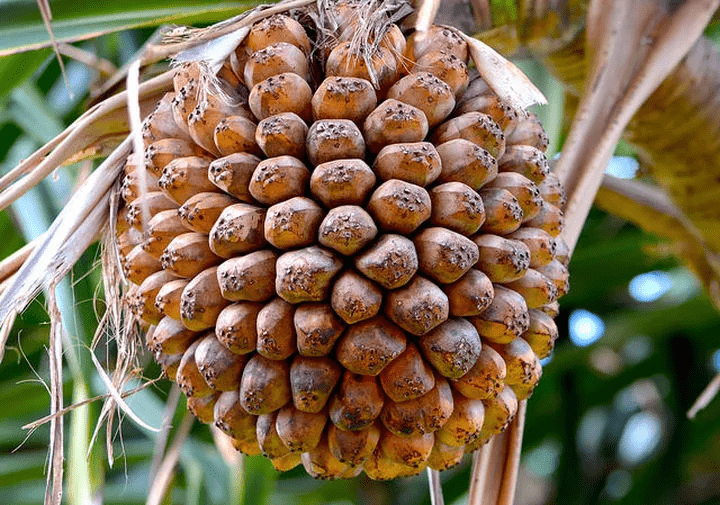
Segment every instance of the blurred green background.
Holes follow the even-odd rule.
[[[592,210],[571,263],[571,292],[561,300],[560,339],[552,356],[546,360],[543,377],[529,403],[517,504],[720,504],[720,399],[689,421],[685,414],[707,383],[720,371],[720,317],[691,273],[673,258],[670,246],[613,216]],[[346,482],[314,481],[301,468],[279,475],[262,457],[246,458],[240,467],[221,459],[207,427],[196,423],[184,448],[165,503],[204,504],[392,504],[430,504],[425,476],[383,484],[361,478]],[[49,408],[47,350],[49,327],[42,296],[17,320],[0,371],[0,504],[42,504],[47,463],[48,424],[29,434],[21,426],[47,415]],[[0,173],[4,173],[58,133],[82,112],[104,77],[95,69],[66,57],[67,86],[49,49],[0,58]],[[107,463],[104,429],[91,449],[89,442],[100,411],[99,402],[66,415],[66,504],[144,504],[163,441],[127,420],[112,427],[113,465]],[[95,30],[123,30],[74,44],[118,68],[128,61],[161,22],[206,23],[238,12],[237,3],[187,2],[180,9],[171,2],[126,0],[103,5],[69,1],[54,2],[57,34],[91,34]],[[87,351],[96,325],[96,314],[103,310],[98,248],[91,248],[57,292],[70,336],[64,347],[65,405],[106,392]],[[93,166],[86,163],[62,169],[0,215],[0,257],[5,257],[44,231],[64,204],[77,180]],[[33,0],[0,0],[0,51],[36,42],[46,37]],[[553,153],[559,151],[563,124],[562,89],[537,62],[521,60],[520,65],[546,93],[552,104],[537,110],[554,140]],[[161,426],[171,382],[161,381],[127,399],[139,416],[151,426]],[[467,501],[469,457],[462,465],[442,473],[446,504],[461,504]],[[622,144],[608,170],[619,177],[635,177],[638,168],[632,150]],[[145,377],[154,378],[161,373],[149,354],[142,357]],[[172,414],[171,441],[184,416],[183,399]],[[111,343],[97,352],[100,358],[115,351]],[[718,39],[718,30],[707,32]]]

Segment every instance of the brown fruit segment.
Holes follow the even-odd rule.
[[[503,357],[507,367],[506,384],[513,386],[519,384],[527,383],[531,381],[535,381],[540,377],[534,377],[533,370],[536,356],[529,344],[523,338],[516,338],[506,344],[489,344]]]
[[[220,313],[217,319],[215,331],[218,340],[231,351],[237,354],[246,354],[255,350],[257,341],[256,324],[258,314],[261,308],[260,304],[248,302],[241,302],[225,307]]]
[[[453,412],[453,395],[446,379],[436,376],[435,385],[428,393],[415,399],[398,403],[391,401],[386,401],[381,414],[381,419],[384,426],[390,431],[400,436],[416,436],[437,431],[443,426]]]
[[[334,311],[348,324],[353,324],[368,319],[377,315],[381,307],[383,294],[381,289],[371,281],[351,269],[340,274],[333,285],[331,296],[331,304]]]
[[[495,293],[494,299],[490,306],[479,316],[473,316],[470,320],[477,330],[481,337],[491,342],[501,344],[508,343],[526,331],[529,325],[529,317],[527,305],[524,298],[516,292],[499,285],[494,285]]]
[[[393,401],[398,403],[417,398],[429,392],[435,385],[435,378],[431,367],[424,361],[420,352],[414,344],[408,344],[405,351],[387,365],[380,374],[380,382],[387,396]]]
[[[518,407],[518,401],[513,391],[509,386],[505,386],[499,394],[495,398],[483,401],[485,409],[484,423],[479,436],[473,443],[466,445],[466,452],[470,452],[475,450],[485,443],[494,435],[504,432],[512,421],[517,413]]]
[[[465,275],[455,282],[443,287],[444,291],[448,298],[449,302],[449,313],[453,316],[471,316],[480,314],[491,304],[494,296],[494,290],[491,280],[480,270],[473,268],[468,271]]]
[[[177,209],[177,204],[168,198],[160,191],[155,191],[146,194],[144,200],[136,200],[129,204],[126,211],[125,216],[127,220],[127,224],[134,227],[139,230],[142,230],[143,224],[143,203],[147,205],[149,215],[148,219],[152,218],[153,216],[162,211]]]
[[[387,99],[368,115],[363,124],[363,130],[365,141],[369,150],[374,153],[378,153],[385,146],[398,143],[420,142],[427,136],[429,127],[427,118],[420,109],[394,99]]]
[[[221,258],[215,255],[210,248],[207,235],[198,233],[185,233],[174,238],[165,249],[160,259],[163,268],[171,271],[180,277],[189,278],[193,277],[202,271],[221,262]]]
[[[295,307],[277,296],[268,303],[258,312],[256,324],[257,338],[257,352],[269,359],[283,360],[291,356],[296,350],[296,339],[293,319]]]
[[[479,259],[476,267],[481,270],[494,282],[509,282],[521,278],[528,271],[531,256],[529,248],[522,242],[508,239],[492,234],[474,236],[473,240],[479,248]]]
[[[277,42],[255,51],[251,54],[244,68],[243,78],[246,85],[251,88],[260,82],[270,77],[286,73],[293,73],[300,76],[307,81],[310,80],[310,72],[307,58],[299,48],[291,44],[284,42]]]
[[[320,442],[327,419],[327,412],[309,413],[298,410],[293,405],[288,405],[281,409],[278,413],[276,420],[276,429],[279,436],[283,443],[293,452],[307,452],[315,448]]]
[[[422,187],[396,179],[392,179],[380,185],[373,193],[367,206],[368,210],[380,227],[388,231],[395,232],[407,235],[416,230],[422,223],[431,217],[431,201],[428,192]]]
[[[316,447],[310,451],[302,453],[301,460],[304,468],[309,475],[316,479],[331,480],[341,478],[352,478],[360,474],[363,469],[354,467],[337,459],[330,450],[327,436],[324,435]]]
[[[427,462],[429,467],[435,470],[442,471],[453,467],[460,463],[465,453],[464,447],[454,447],[443,443],[436,438],[433,448],[428,458]]]
[[[382,410],[384,401],[384,394],[376,378],[371,376],[355,374],[346,369],[341,380],[339,387],[330,400],[329,405],[329,416],[334,425],[342,430],[350,430],[354,431],[363,430],[371,426]]]
[[[556,286],[551,280],[537,270],[532,269],[528,269],[525,275],[519,279],[505,284],[506,286],[522,295],[525,298],[528,308],[535,309],[552,302],[558,298],[558,292]]]
[[[556,174],[552,172],[549,172],[543,181],[538,186],[541,195],[544,200],[560,208],[564,207],[566,200],[566,194],[561,182]]]
[[[555,247],[554,255],[554,259],[557,259],[563,266],[567,267],[570,261],[570,252],[568,244],[565,241],[562,236],[557,236],[554,241]]]
[[[415,238],[414,242],[418,255],[420,271],[439,283],[446,284],[455,282],[473,267],[479,259],[479,248],[473,241],[458,233],[441,227],[432,227],[423,229]]]
[[[528,330],[522,334],[522,338],[528,343],[539,359],[543,359],[550,355],[554,347],[554,344],[558,337],[558,329],[556,324],[552,317],[538,309],[529,309],[530,323]]]
[[[453,395],[454,405],[453,413],[442,427],[436,434],[436,439],[445,444],[452,446],[461,447],[473,443],[480,435],[484,422],[485,409],[482,400],[469,399],[456,391]]]
[[[245,440],[231,439],[231,443],[236,450],[241,453],[248,456],[253,456],[262,454],[256,439],[250,440]]]
[[[377,52],[371,56],[372,73],[368,68],[362,55],[353,50],[351,42],[342,42],[333,48],[326,60],[325,74],[329,76],[340,76],[364,79],[372,82],[375,88],[385,90],[397,79],[397,65],[389,50],[384,47],[379,47]]]
[[[418,108],[425,114],[430,128],[434,127],[447,118],[455,107],[455,96],[449,85],[439,78],[429,72],[420,72],[405,76],[394,84],[388,92],[387,97],[391,99],[395,99]]]
[[[328,76],[318,87],[312,99],[313,118],[317,120],[324,119],[347,119],[360,124],[377,105],[377,99],[375,91],[371,83],[365,79],[352,77],[334,76]]]
[[[478,111],[490,115],[497,124],[502,128],[506,135],[514,129],[518,124],[520,113],[515,109],[488,90],[488,94],[469,96],[474,82],[483,80],[479,78],[469,85],[468,91],[463,96],[460,103],[456,109],[456,113],[461,114],[473,111]]]
[[[329,425],[327,431],[327,437],[329,449],[333,456],[341,462],[355,466],[360,465],[370,456],[377,446],[380,438],[380,430],[377,425],[372,425],[362,430],[354,431],[347,431],[339,429],[334,425]]]
[[[412,60],[416,60],[426,54],[438,51],[445,51],[455,56],[463,61],[467,61],[468,57],[468,45],[455,28],[442,25],[433,25],[420,37],[417,31],[408,37],[406,53],[407,57]]]
[[[328,357],[308,357],[299,355],[294,358],[290,370],[290,381],[294,406],[299,410],[310,413],[319,413],[325,406],[331,393],[342,374],[341,366],[334,360]]]
[[[442,376],[452,379],[457,379],[466,374],[475,364],[481,352],[481,341],[476,329],[465,318],[453,318],[435,328],[418,339],[418,345],[424,356]]]
[[[320,225],[317,235],[319,243],[347,256],[353,255],[374,239],[378,230],[371,216],[359,206],[345,205],[330,209]],[[321,209],[314,204],[317,208],[318,217],[321,217]],[[315,239],[316,233],[312,233],[311,241]]]
[[[414,335],[422,335],[444,322],[449,316],[449,301],[447,295],[434,283],[420,276],[416,276],[406,285],[387,294],[385,305],[385,313],[389,319],[405,330]]]
[[[476,191],[485,184],[495,178],[498,172],[497,161],[487,150],[482,147],[462,138],[456,138],[436,146],[442,162],[442,169],[437,182],[462,182]]]
[[[222,297],[231,301],[267,301],[275,295],[274,287],[275,267],[277,254],[269,250],[261,250],[227,260],[217,268],[217,277]]]
[[[433,135],[435,145],[444,143],[454,139],[464,139],[474,143],[488,151],[491,155],[497,159],[503,156],[505,149],[505,141],[503,132],[491,117],[480,112],[470,112],[451,119],[440,125],[435,131]]]
[[[255,141],[256,125],[253,121],[241,115],[232,115],[224,118],[217,124],[213,133],[213,137],[214,143],[218,151],[224,156],[232,155],[235,153],[246,153],[258,156],[262,154],[262,150]]]
[[[209,234],[214,224],[222,212],[224,208],[238,202],[232,196],[221,193],[209,192],[201,192],[189,198],[178,210],[178,214],[183,225],[190,230],[201,233]]]
[[[483,201],[479,194],[467,185],[460,182],[449,182],[434,187],[430,192],[431,204],[431,223],[436,226],[440,226],[469,237],[480,229],[485,220],[485,210]]]
[[[557,260],[554,260],[546,265],[537,268],[537,270],[551,281],[555,286],[557,290],[557,296],[558,298],[565,295],[569,288],[569,273],[567,267]]]
[[[509,191],[503,188],[482,188],[480,194],[484,203],[486,211],[486,220],[481,229],[483,232],[504,235],[511,233],[519,229],[523,221],[524,215],[519,202],[515,196]]]
[[[262,120],[274,115],[286,112],[295,113],[305,121],[311,121],[311,108],[312,90],[304,78],[295,73],[281,73],[281,74],[273,76],[259,82],[252,87],[248,100],[250,109],[258,120]]]
[[[247,48],[251,51],[258,51],[272,44],[280,42],[284,42],[295,45],[305,53],[309,54],[311,47],[311,43],[302,25],[287,15],[281,14],[277,14],[263,19],[253,25],[246,39]]]
[[[192,279],[184,289],[181,296],[181,320],[186,327],[195,331],[199,331],[212,328],[215,324],[219,314],[229,303],[222,295],[218,282],[217,267],[211,267],[201,272]]]
[[[365,141],[362,134],[355,123],[349,120],[341,119],[315,121],[309,129],[306,141],[306,149],[309,161],[315,166],[335,160],[344,159],[363,158],[365,153]]]
[[[145,194],[158,191],[158,178],[149,171],[146,172],[144,184],[139,171],[126,173],[122,181],[120,192],[123,199],[126,203],[130,203],[142,196],[144,191]]]
[[[508,145],[527,145],[539,150],[544,153],[547,149],[549,144],[549,139],[538,118],[534,113],[526,113],[525,117],[520,117],[516,126],[508,136]]]
[[[336,355],[339,362],[349,371],[358,374],[375,376],[379,374],[386,366],[406,350],[406,337],[402,330],[381,316],[377,317],[351,325],[344,336],[339,341],[336,350]]]
[[[156,258],[146,252],[140,245],[136,245],[127,255],[124,259],[123,264],[123,270],[124,274],[129,281],[135,284],[140,284],[148,277],[162,268],[162,266]]]
[[[220,393],[216,392],[208,396],[202,397],[188,397],[186,405],[191,414],[192,414],[200,421],[207,424],[213,421],[214,417],[214,407],[218,398]]]
[[[544,306],[540,308],[540,310],[552,317],[554,318],[558,316],[559,312],[559,305],[558,301],[555,301],[551,303]]]
[[[442,167],[440,157],[432,143],[424,142],[393,144],[383,147],[378,154],[373,165],[373,170],[382,180],[399,179],[420,186],[430,185],[440,175]]]
[[[162,175],[158,181],[158,185],[163,192],[171,199],[180,205],[194,195],[201,192],[217,192],[217,187],[208,180],[208,168],[211,161],[209,158],[195,156],[190,157],[177,158],[170,162],[163,168]]]
[[[540,211],[533,219],[526,221],[525,225],[542,229],[553,237],[559,236],[564,226],[564,214],[561,209],[545,201],[543,201]]]
[[[178,321],[181,320],[180,308],[182,292],[189,282],[187,279],[178,279],[167,282],[163,285],[158,292],[155,298],[155,306],[162,314]]]
[[[305,144],[308,128],[304,121],[296,114],[289,112],[271,116],[261,121],[257,126],[255,134],[255,141],[262,151],[269,157],[274,157],[283,155],[287,155],[299,158],[303,158],[305,154]]]
[[[257,201],[266,205],[272,205],[296,196],[302,196],[306,191],[310,175],[309,169],[298,159],[290,156],[280,156],[261,161],[257,166],[254,171],[248,185],[250,193]]]
[[[281,440],[276,429],[276,423],[278,412],[271,413],[258,416],[256,424],[256,434],[258,443],[264,456],[272,460],[286,456],[290,451]]]
[[[505,153],[499,160],[499,172],[515,172],[525,176],[536,184],[542,184],[544,180],[550,171],[548,161],[543,151],[528,145],[509,145]]]
[[[184,353],[176,373],[176,382],[180,388],[187,397],[202,397],[210,395],[215,391],[208,385],[198,368],[195,359],[195,352],[201,341],[197,339]]]
[[[279,296],[291,303],[322,301],[329,296],[332,280],[342,267],[342,263],[331,251],[315,246],[285,253],[279,257],[276,263],[276,270],[275,289]]]
[[[257,417],[246,412],[240,403],[240,398],[238,390],[222,392],[216,403],[214,410],[215,426],[223,432],[234,439],[245,441],[253,441],[257,442],[256,433],[256,423]]]
[[[214,185],[245,203],[254,203],[255,200],[250,191],[249,185],[254,172],[261,160],[255,155],[243,152],[231,154],[215,160],[209,165],[208,172],[208,178]]]
[[[187,329],[181,322],[168,317],[163,317],[159,322],[153,331],[149,346],[153,351],[169,355],[173,355],[185,352],[193,341],[197,339],[199,333]]]
[[[172,109],[172,101],[175,96],[175,92],[167,92],[159,102],[151,114],[143,121],[142,128],[142,135],[144,143],[146,147],[159,140],[168,138],[177,139],[190,140],[186,133],[177,124],[174,119]]]
[[[132,308],[134,314],[138,317],[151,324],[158,324],[163,315],[155,305],[155,300],[158,293],[165,284],[177,279],[173,273],[162,270],[147,277],[140,285],[135,293]]]
[[[531,219],[537,215],[541,209],[543,201],[538,188],[531,180],[520,174],[512,172],[503,172],[498,174],[495,179],[485,186],[487,188],[501,188],[506,189],[515,196],[523,212],[523,220],[526,221]]]
[[[293,321],[297,338],[297,347],[298,353],[304,356],[318,357],[328,355],[345,328],[345,324],[334,312],[329,304],[323,303],[306,303],[298,306],[295,311]]]
[[[395,462],[415,468],[423,466],[430,454],[435,439],[434,435],[430,433],[414,437],[401,437],[383,429],[381,435],[379,445],[379,449],[382,455]]]
[[[316,166],[310,179],[310,189],[314,197],[320,200],[326,207],[330,208],[342,205],[359,205],[363,204],[375,185],[376,177],[374,173],[364,161],[359,159],[344,159],[327,162]]]
[[[545,265],[552,261],[556,254],[557,244],[555,240],[546,232],[538,228],[523,227],[507,236],[508,239],[517,240],[523,242],[528,248],[530,252],[530,268],[537,268]]]
[[[505,362],[498,352],[488,345],[484,345],[475,364],[466,374],[452,382],[453,388],[461,393],[468,398],[480,400],[485,400],[493,398],[497,396],[503,387],[507,371]]]
[[[158,212],[147,224],[147,239],[142,243],[142,247],[147,253],[159,260],[165,249],[174,238],[188,231],[178,213],[177,209],[171,209]]]
[[[221,154],[215,144],[215,131],[218,124],[227,116],[250,116],[246,103],[245,97],[241,96],[235,89],[225,82],[217,80],[217,90],[207,90],[187,119],[189,133],[195,142],[209,152],[217,156]]]
[[[283,472],[288,471],[300,465],[302,461],[302,457],[301,453],[294,452],[290,452],[284,456],[270,460],[275,470]]]
[[[414,244],[408,239],[400,235],[389,234],[381,236],[370,248],[356,257],[355,264],[356,268],[367,277],[387,289],[393,289],[403,286],[414,276],[418,269],[418,259]]]
[[[289,380],[289,365],[286,361],[269,360],[260,355],[254,355],[245,366],[241,380],[239,394],[241,406],[250,414],[259,415],[273,412],[281,408],[291,400],[291,392]]]
[[[465,62],[453,54],[443,51],[432,51],[418,58],[411,72],[429,72],[448,84],[456,98],[460,97],[468,87],[469,82],[469,78],[467,66]]]
[[[271,206],[267,211],[264,223],[264,238],[277,249],[292,249],[311,245],[315,242],[324,212],[317,203],[307,197],[294,197]]]
[[[231,258],[239,254],[244,254],[256,251],[265,246],[266,242],[264,234],[264,223],[266,215],[265,209],[244,203],[238,203],[227,207],[223,210],[210,231],[209,238],[209,248],[218,256],[224,258]]]
[[[149,171],[157,177],[161,175],[165,167],[174,160],[180,158],[196,156],[202,156],[206,154],[204,150],[195,144],[190,139],[174,138],[164,138],[153,143],[145,149],[145,163]]]
[[[154,358],[163,371],[165,375],[169,380],[174,381],[176,380],[176,373],[183,355],[182,353],[174,354],[170,355],[159,352],[154,353]]]
[[[373,480],[383,481],[401,477],[406,477],[419,474],[423,469],[422,465],[417,468],[413,468],[396,462],[386,456],[382,455],[380,450],[377,448],[364,464],[363,468],[369,478]]]
[[[197,367],[207,384],[216,391],[234,391],[238,389],[242,370],[247,360],[246,356],[240,356],[230,351],[221,343],[217,339],[214,333],[210,333],[201,339],[195,352],[195,359]]]
[[[197,99],[199,88],[199,79],[192,78],[185,83],[182,87],[176,90],[176,94],[171,103],[173,117],[177,125],[184,131],[185,135],[189,136],[189,130],[187,120],[189,115],[197,105]]]

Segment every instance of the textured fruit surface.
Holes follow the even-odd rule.
[[[204,88],[198,63],[178,66],[174,91],[164,96],[144,128],[149,176],[143,189],[135,165],[126,165],[117,241],[128,281],[138,285],[127,298],[135,316],[150,328],[147,341],[161,366],[189,397],[188,408],[202,421],[216,424],[247,455],[264,454],[279,471],[301,465],[315,478],[351,478],[364,471],[375,480],[418,474],[423,468],[447,469],[507,427],[517,412],[518,402],[530,396],[542,373],[540,359],[549,356],[558,333],[553,318],[558,297],[568,291],[568,249],[560,237],[564,194],[543,153],[548,141],[535,118],[502,102],[469,65],[468,45],[455,29],[435,25],[423,39],[390,24],[371,35],[382,39],[365,59],[351,42],[357,15],[351,3],[338,2],[338,44],[324,48],[298,20],[282,14],[259,20],[228,60],[215,88],[226,91],[222,99]],[[142,208],[149,209],[150,220],[144,228]]]

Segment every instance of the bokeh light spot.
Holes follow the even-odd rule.
[[[605,326],[603,321],[600,317],[593,313],[583,309],[573,310],[569,317],[569,335],[572,342],[576,345],[582,347],[587,346],[595,342],[601,337],[605,330]]]
[[[672,286],[672,281],[670,277],[666,272],[660,271],[653,271],[638,275],[631,280],[629,286],[629,294],[636,300],[642,302],[652,302],[657,300],[663,296]]]
[[[652,412],[643,411],[632,415],[626,424],[618,444],[618,455],[620,460],[628,465],[635,465],[641,462],[652,454],[659,445],[662,432],[662,423],[658,416]]]

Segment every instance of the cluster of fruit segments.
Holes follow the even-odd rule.
[[[564,192],[546,159],[547,138],[537,119],[502,102],[480,77],[468,71],[468,46],[454,29],[435,25],[421,42],[391,24],[370,59],[359,56],[351,42],[352,16],[345,16],[334,47],[317,51],[303,26],[287,15],[260,20],[214,78],[208,80],[197,62],[178,66],[173,87],[143,124],[147,178],[140,177],[132,155],[127,160],[121,190],[124,201],[117,220],[118,245],[126,277],[133,285],[126,298],[138,321],[147,327],[147,343],[166,373],[186,393],[188,407],[200,420],[217,425],[244,454],[265,454],[280,471],[301,464],[317,478],[349,478],[364,470],[372,479],[385,479],[415,474],[427,467],[444,470],[509,426],[521,400],[530,396],[541,375],[540,359],[550,354],[556,336],[557,298],[568,290],[568,250],[561,238]]]

